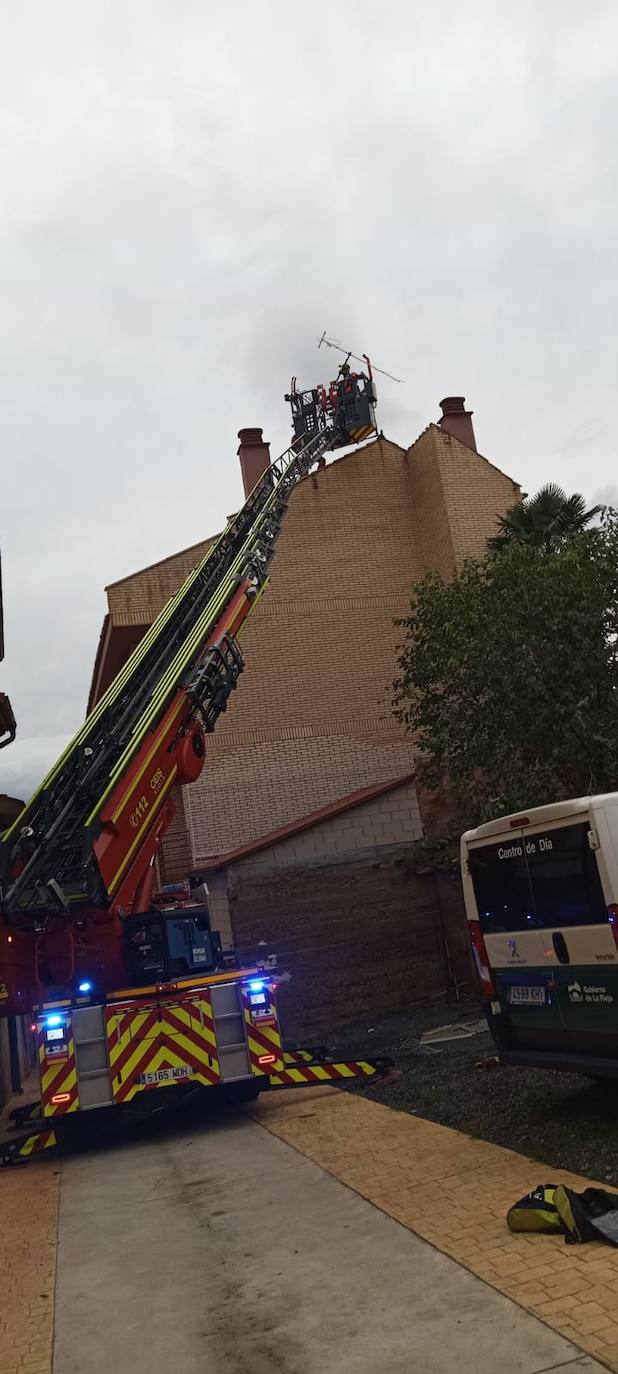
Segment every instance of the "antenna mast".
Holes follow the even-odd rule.
[[[402,383],[403,379],[398,378],[389,372],[369,363],[368,355],[355,355],[352,351],[342,347],[338,341],[329,340],[326,336],[326,331],[324,331],[318,343],[318,349],[323,345],[336,350],[346,355],[346,359],[352,358],[357,361],[367,363],[376,372],[387,377],[397,383]]]

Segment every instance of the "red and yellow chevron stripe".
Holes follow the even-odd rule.
[[[108,1007],[105,1014],[114,1101],[118,1103],[129,1101],[140,1091],[166,1086],[189,1079],[208,1088],[221,1080],[210,1000],[206,993],[194,998],[136,1009]]]
[[[55,1146],[57,1142],[55,1133],[52,1128],[30,1136],[22,1143],[17,1152],[17,1158],[29,1158],[40,1153],[49,1148]]]
[[[271,1072],[269,1077],[271,1086],[294,1086],[305,1083],[323,1083],[362,1076],[371,1077],[376,1076],[377,1070],[375,1066],[365,1061],[351,1061],[345,1062],[311,1065],[306,1063],[302,1066],[287,1063],[283,1072]]]
[[[247,989],[243,986],[242,999],[245,1027],[252,1075],[267,1076],[284,1069],[283,1050],[277,1016],[271,999],[271,1015],[267,1018],[270,1024],[266,1024],[263,1018],[253,1018]]]
[[[69,1025],[67,1044],[67,1053],[64,1057],[53,1058],[46,1055],[43,1027],[39,1028],[38,1047],[42,1111],[44,1117],[65,1115],[77,1111],[79,1107],[79,1102],[74,1039]]]

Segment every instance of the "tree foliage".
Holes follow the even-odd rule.
[[[436,790],[448,784],[458,799],[463,819],[468,823],[529,806],[618,787],[618,516],[608,511],[601,527],[541,550],[515,541],[481,562],[469,562],[451,583],[431,574],[415,587],[410,616],[399,622],[405,629],[395,690],[395,714],[418,739],[423,784]]]
[[[499,534],[489,541],[489,549],[499,552],[513,542],[526,544],[532,547],[548,549],[561,541],[583,531],[602,510],[600,505],[587,509],[582,495],[576,492],[569,496],[555,482],[544,485],[533,497],[525,497],[507,510],[506,514],[498,517]]]

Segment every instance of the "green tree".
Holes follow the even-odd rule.
[[[547,553],[517,541],[481,562],[469,562],[451,583],[431,574],[415,587],[410,616],[398,622],[405,629],[395,690],[395,714],[418,739],[422,781],[434,790],[449,785],[459,802],[462,819],[469,824],[516,809],[591,792],[618,789],[618,516],[608,511],[601,527],[565,541]]]
[[[531,547],[546,549],[574,534],[581,533],[602,510],[601,505],[587,509],[583,496],[577,492],[569,496],[556,484],[550,483],[542,487],[533,497],[526,497],[512,506],[504,515],[497,517],[500,533],[489,541],[489,548],[498,553],[512,543],[526,544]]]

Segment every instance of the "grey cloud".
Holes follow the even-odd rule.
[[[22,740],[17,739],[1,753],[1,792],[22,800],[27,800],[68,743],[70,735],[59,735],[50,737],[38,737]]]
[[[610,483],[598,489],[592,493],[591,500],[591,504],[612,507],[618,510],[618,485],[614,483]]]
[[[315,349],[323,329],[406,380],[405,387],[379,380],[381,426],[404,445],[437,414],[442,395],[463,392],[473,408],[479,449],[531,491],[549,479],[587,494],[613,483],[613,439],[616,200],[614,194],[618,14],[603,0],[589,12],[573,0],[523,1],[511,10],[486,0],[391,1],[379,11],[365,0],[283,7],[275,0],[222,7],[152,0],[13,4],[0,0],[3,31],[0,70],[2,212],[0,216],[0,418],[3,447],[0,530],[5,582],[6,654],[1,680],[14,699],[23,751],[24,744],[74,730],[83,714],[108,582],[218,529],[241,497],[235,434],[243,424],[261,424],[276,453],[288,442],[289,421],[281,398],[294,372],[304,384],[328,378],[335,356]],[[8,749],[0,755],[0,791],[9,765]]]

